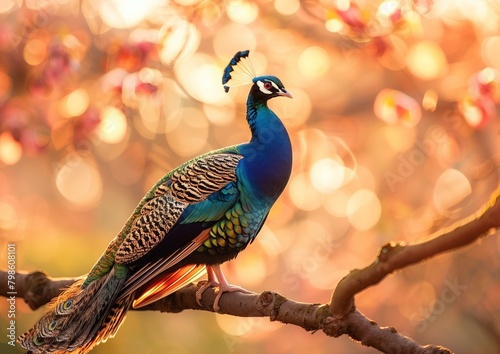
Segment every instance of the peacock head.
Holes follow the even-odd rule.
[[[284,97],[293,98],[292,94],[287,91],[281,81],[277,77],[273,76],[260,76],[253,79],[253,85],[249,94],[253,95],[254,99],[258,101],[266,101],[274,97],[278,97],[280,96]]]
[[[254,83],[249,93],[255,102],[265,102],[271,98],[280,96],[294,98],[284,87],[280,79],[274,76],[262,76],[256,77],[254,69],[248,57],[249,55],[249,50],[237,52],[225,69],[222,79],[225,91],[228,92],[231,87]]]

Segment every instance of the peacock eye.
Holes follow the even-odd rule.
[[[41,337],[40,338],[37,334],[33,339],[33,343],[37,346],[40,346],[44,344],[45,342],[45,338]]]
[[[269,82],[265,82],[264,84],[264,88],[268,90],[270,90],[272,88],[272,84]]]
[[[70,308],[72,305],[73,301],[70,299],[71,300],[67,300],[63,305],[63,308],[66,310]]]
[[[58,320],[57,322],[57,320],[53,320],[49,325],[48,327],[50,331],[54,330],[56,328]]]

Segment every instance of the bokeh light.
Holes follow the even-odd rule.
[[[84,89],[77,89],[66,96],[60,100],[59,105],[59,111],[62,116],[67,117],[74,117],[78,116],[82,114],[86,111],[88,107],[90,102],[88,92]]]
[[[409,50],[407,58],[407,63],[409,71],[415,76],[421,79],[426,80],[434,79],[445,74],[447,67],[447,60],[440,46],[434,42],[427,40],[423,40],[412,45]]]
[[[54,276],[72,276],[86,273],[111,239],[117,234],[144,194],[165,174],[188,159],[211,150],[251,140],[244,114],[249,86],[233,87],[227,95],[221,85],[221,74],[235,51],[248,49],[257,75],[277,75],[295,99],[273,99],[268,104],[288,129],[293,151],[292,175],[282,195],[273,206],[256,240],[235,260],[223,265],[228,281],[257,292],[272,290],[299,301],[326,303],[342,276],[373,261],[380,247],[390,241],[418,242],[478,210],[498,184],[500,77],[500,40],[499,3],[492,1],[437,1],[359,0],[317,1],[279,0],[254,1],[150,0],[143,2],[107,0],[1,1],[0,6],[0,239],[19,242],[18,270],[41,269]],[[408,268],[355,297],[357,307],[378,322],[393,327],[420,342],[441,344],[470,353],[498,353],[498,276],[491,268],[500,253],[500,244],[493,235],[463,249]],[[93,353],[196,353],[205,347],[216,352],[324,352],[333,345],[339,354],[373,352],[352,341],[316,336],[264,319],[237,318],[191,310],[177,315],[133,311],[115,339],[95,348]],[[432,312],[454,280],[468,288],[439,314]],[[25,330],[37,315],[18,301],[18,329]]]
[[[259,7],[254,2],[245,0],[231,0],[226,8],[228,17],[235,22],[243,24],[248,24],[254,21],[257,17],[259,13]]]
[[[116,0],[105,0],[103,1],[97,2],[102,19],[105,23],[111,27],[118,28],[130,28],[136,26],[148,16],[150,12],[155,10],[155,8],[161,3],[157,0],[146,0],[139,3],[133,0],[118,1]]]
[[[482,43],[481,50],[482,57],[486,65],[493,67],[500,70],[500,64],[497,59],[500,54],[500,36],[491,36],[484,39]]]
[[[389,124],[401,123],[404,125],[411,127],[417,125],[421,118],[421,110],[419,104],[411,97],[399,91],[390,89],[384,89],[379,92],[374,101],[374,110],[376,117]]]
[[[34,66],[38,65],[45,59],[47,52],[47,45],[41,40],[37,38],[34,38],[25,45],[24,50],[23,56],[25,61],[30,65]]]
[[[110,144],[114,144],[120,142],[125,136],[127,129],[127,121],[123,112],[116,108],[111,106],[107,106],[102,109],[101,114],[101,122],[99,128],[99,134],[102,141]]]
[[[5,196],[0,199],[0,232],[5,233],[14,230],[18,225],[19,221],[19,217],[18,213],[16,209],[16,204],[12,197]]]
[[[19,161],[22,156],[22,147],[20,143],[13,138],[11,134],[7,132],[3,132],[0,136],[0,161],[7,165],[14,165]]]
[[[436,90],[432,89],[428,89],[425,93],[422,102],[422,106],[424,110],[433,112],[436,108],[438,101],[438,94]]]
[[[301,173],[296,175],[291,179],[289,189],[291,200],[297,208],[302,210],[311,211],[316,209],[320,207],[322,202],[322,195],[317,189],[313,187],[309,178],[309,175],[305,173]]]
[[[72,206],[81,209],[87,209],[94,206],[100,200],[102,193],[102,182],[100,174],[93,162],[75,154],[68,156],[57,172],[56,179],[56,183],[57,189],[64,198],[71,203]]]
[[[162,48],[159,54],[161,61],[167,65],[177,60],[181,60],[188,57],[195,52],[199,45],[200,41],[200,35],[197,27],[182,19],[178,19],[173,21],[169,21],[161,28],[159,36]]]
[[[9,11],[15,7],[16,5],[16,1],[12,0],[4,0],[6,1],[2,1],[0,5],[0,13],[5,13]]]
[[[201,102],[210,103],[217,103],[226,99],[226,95],[220,84],[220,75],[221,69],[213,63],[210,57],[202,55],[193,55],[191,58],[178,64],[175,68],[181,84],[188,92],[188,93]]]
[[[326,158],[318,161],[313,164],[310,171],[310,177],[312,185],[319,191],[325,193],[330,193],[334,191],[343,184],[346,172],[346,170],[342,163],[335,159],[330,158]]]
[[[329,68],[330,64],[330,58],[326,50],[321,47],[317,46],[312,46],[305,49],[300,55],[298,59],[298,64],[300,72],[304,75],[305,78],[314,79],[321,77]]]
[[[166,136],[167,142],[170,147],[177,155],[184,156],[192,156],[201,152],[202,148],[206,145],[208,134],[208,128],[209,128],[207,119],[201,110],[193,108],[186,108],[178,111],[176,115],[178,124],[169,130]]]
[[[377,196],[373,191],[366,189],[361,189],[352,194],[347,203],[347,209],[346,211],[348,219],[352,226],[358,230],[367,230],[374,226],[378,222],[381,215],[381,204]]]
[[[283,15],[291,15],[296,13],[300,8],[300,1],[298,0],[274,0],[274,6],[277,12]]]
[[[434,204],[441,213],[446,213],[457,207],[463,202],[467,202],[467,198],[471,195],[472,191],[471,184],[465,175],[461,172],[455,169],[446,169],[439,177],[435,184],[433,196]]]

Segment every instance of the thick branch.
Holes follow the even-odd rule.
[[[219,302],[220,308],[219,313],[242,317],[267,317],[272,321],[277,321],[298,326],[308,331],[314,331],[321,330],[329,336],[338,337],[345,334],[367,346],[373,347],[385,353],[434,354],[447,354],[451,353],[448,349],[437,346],[423,346],[409,338],[401,335],[394,328],[380,327],[355,309],[341,319],[330,317],[329,305],[323,304],[313,304],[297,302],[286,298],[278,293],[267,291],[260,294],[225,293]],[[60,279],[50,278],[40,272],[32,273],[17,273],[16,284],[17,297],[24,297],[30,307],[34,309],[49,301],[51,295],[59,295],[61,287],[69,286],[75,279]],[[214,289],[207,289],[203,294],[200,306],[196,301],[196,291],[200,288],[196,285],[191,284],[171,295],[138,310],[148,310],[175,313],[190,309],[197,310],[213,311],[213,305],[216,294]],[[0,271],[0,282],[5,273]],[[4,289],[0,289],[0,295],[5,295]]]
[[[367,346],[373,347],[385,353],[434,354],[452,353],[447,349],[437,346],[422,346],[413,340],[398,333],[393,327],[380,327],[354,308],[354,296],[361,291],[378,283],[395,270],[401,269],[447,251],[462,247],[485,235],[491,230],[500,226],[500,216],[499,189],[482,211],[447,230],[442,231],[428,241],[412,245],[407,245],[400,243],[390,243],[382,247],[377,259],[369,266],[360,270],[354,270],[339,283],[332,297],[331,304],[316,304],[300,303],[286,298],[276,293],[268,291],[261,294],[225,293],[220,300],[220,313],[243,317],[269,317],[271,321],[277,321],[298,326],[308,331],[322,330],[325,334],[335,337],[345,334]],[[41,272],[15,274],[16,296],[24,298],[32,309],[38,308],[60,293],[61,289],[70,284],[76,279],[58,279],[50,278]],[[180,312],[187,309],[213,311],[212,305],[215,299],[214,289],[208,289],[203,295],[201,306],[196,302],[197,285],[190,285],[173,294],[141,309],[168,312]],[[7,281],[8,273],[0,270],[0,296],[8,296]]]

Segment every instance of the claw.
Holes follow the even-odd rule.
[[[211,287],[219,287],[216,291],[216,297],[213,304],[213,308],[216,313],[220,310],[219,302],[222,295],[227,292],[239,292],[247,294],[250,294],[251,292],[243,288],[229,284],[227,281],[220,268],[220,265],[208,266],[207,264],[206,268],[208,276],[208,279],[205,284],[198,289],[196,293],[196,300],[199,305],[202,306],[201,301],[204,291]]]

